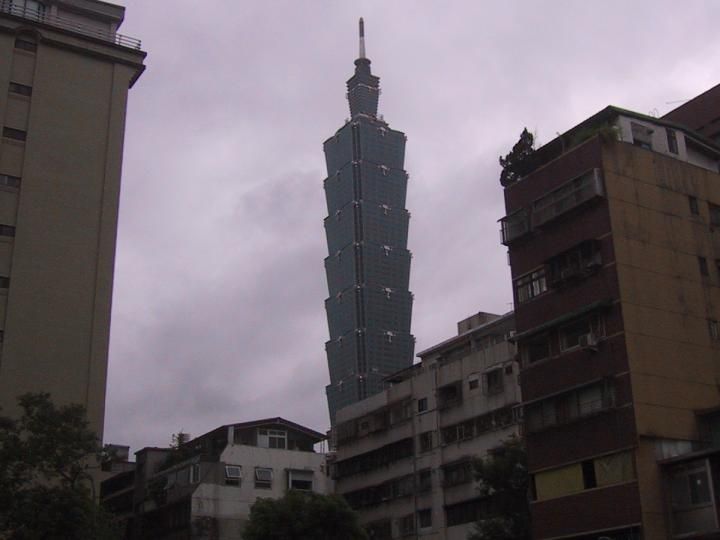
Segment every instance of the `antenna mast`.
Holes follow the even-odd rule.
[[[364,31],[364,22],[362,16],[359,20],[359,58],[366,58],[365,44]]]

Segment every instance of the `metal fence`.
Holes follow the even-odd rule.
[[[141,46],[141,40],[106,30],[97,28],[90,25],[75,22],[71,20],[48,14],[44,7],[34,8],[8,0],[0,0],[0,12],[23,18],[29,20],[45,24],[118,45],[136,50],[140,50]]]

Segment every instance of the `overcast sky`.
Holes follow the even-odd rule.
[[[381,77],[380,111],[392,128],[406,132],[412,266],[410,288],[415,296],[412,327],[418,352],[456,333],[456,322],[478,311],[504,313],[513,307],[505,249],[500,243],[497,220],[504,215],[497,157],[506,154],[526,125],[543,144],[608,104],[659,115],[720,82],[720,3],[693,1],[446,1],[125,0],[127,18],[120,32],[142,39],[148,69],[130,92],[128,109],[113,307],[105,441],[140,447],[166,445],[179,429],[197,436],[223,424],[279,416],[324,432],[329,425],[324,389],[329,380],[324,347],[328,334],[323,303],[327,293],[323,264],[327,251],[322,222],[327,213],[322,186],[326,173],[322,145],[349,117],[344,88],[357,54],[357,18],[365,17],[367,49],[374,74]]]

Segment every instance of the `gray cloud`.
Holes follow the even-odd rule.
[[[669,110],[668,101],[690,98],[720,81],[720,40],[716,28],[720,7],[709,2],[524,2],[357,1],[193,2],[189,0],[126,0],[126,21],[121,31],[141,38],[148,53],[147,71],[130,92],[112,326],[106,440],[140,446],[166,444],[178,428],[198,435],[224,423],[280,415],[319,430],[327,429],[324,297],[324,160],[321,145],[348,117],[343,85],[354,69],[356,18],[365,16],[369,55],[382,84],[381,111],[393,127],[407,132],[408,208],[412,212],[410,246],[414,253],[410,287],[416,298],[413,321],[418,351],[454,334],[456,321],[478,310],[507,312],[512,298],[504,248],[499,243],[497,219],[504,214],[497,156],[506,153],[526,125],[544,142],[610,103],[644,112]]]

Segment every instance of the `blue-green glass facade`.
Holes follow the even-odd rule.
[[[412,365],[415,339],[410,333],[413,296],[408,290],[411,255],[407,248],[409,213],[405,207],[408,175],[404,169],[405,134],[389,128],[387,123],[377,117],[379,78],[372,75],[368,58],[359,58],[355,63],[355,75],[347,82],[351,119],[323,144],[328,174],[324,182],[328,214],[324,222],[329,254],[325,261],[329,297],[325,302],[330,338],[326,345],[330,382],[326,389],[332,424],[337,410],[381,391],[385,376]]]

